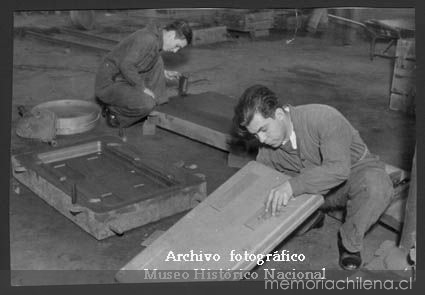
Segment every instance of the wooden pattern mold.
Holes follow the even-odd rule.
[[[206,183],[204,179],[191,173],[185,169],[169,171],[159,171],[145,164],[135,148],[115,137],[107,136],[98,139],[43,152],[35,152],[11,156],[13,176],[20,182],[49,204],[90,234],[100,240],[116,234],[121,234],[128,230],[192,208],[206,197]]]

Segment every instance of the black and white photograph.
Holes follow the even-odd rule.
[[[250,8],[185,8],[113,9],[100,6],[95,9],[19,10],[13,11],[13,68],[10,119],[10,188],[9,196],[10,286],[18,288],[22,286],[82,285],[141,283],[182,283],[259,282],[262,290],[316,289],[327,290],[354,287],[359,290],[411,290],[416,280],[417,213],[416,156],[416,90],[417,82],[415,7],[369,7],[365,6]]]

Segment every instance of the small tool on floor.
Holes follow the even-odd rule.
[[[187,94],[189,83],[189,79],[187,75],[181,74],[179,78],[178,92],[179,96],[186,96]]]

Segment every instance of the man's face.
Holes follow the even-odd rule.
[[[260,113],[256,112],[251,121],[247,126],[247,129],[249,133],[254,135],[261,143],[268,145],[274,148],[277,148],[281,146],[283,142],[288,140],[290,135],[291,129],[291,125],[289,115],[281,108],[277,108],[275,112],[274,118],[264,118]]]
[[[163,40],[163,50],[167,52],[171,52],[175,53],[179,50],[187,46],[187,42],[184,38],[180,39],[176,37],[176,32],[174,31],[164,31]]]

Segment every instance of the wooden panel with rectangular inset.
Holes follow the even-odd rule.
[[[191,208],[206,197],[206,187],[205,180],[182,169],[175,169],[171,171],[158,171],[144,164],[134,148],[114,137],[103,137],[98,140],[86,142],[41,153],[35,153],[12,156],[13,174],[18,180],[32,190],[44,200],[98,239],[104,238]]]
[[[117,274],[117,279],[121,282],[138,282],[143,281],[144,272],[134,272],[134,270],[155,269],[162,270],[225,269],[237,270],[241,269],[248,270],[254,267],[257,262],[248,260],[231,261],[230,254],[233,249],[235,253],[267,254],[272,250],[286,237],[294,230],[323,203],[323,197],[318,195],[302,195],[292,200],[281,213],[273,216],[264,212],[266,198],[271,188],[289,179],[289,177],[257,162],[252,161],[235,174],[197,206],[128,263]],[[173,261],[167,258],[170,252],[177,254],[185,254],[191,252],[198,253],[218,254],[221,258],[217,261]]]

